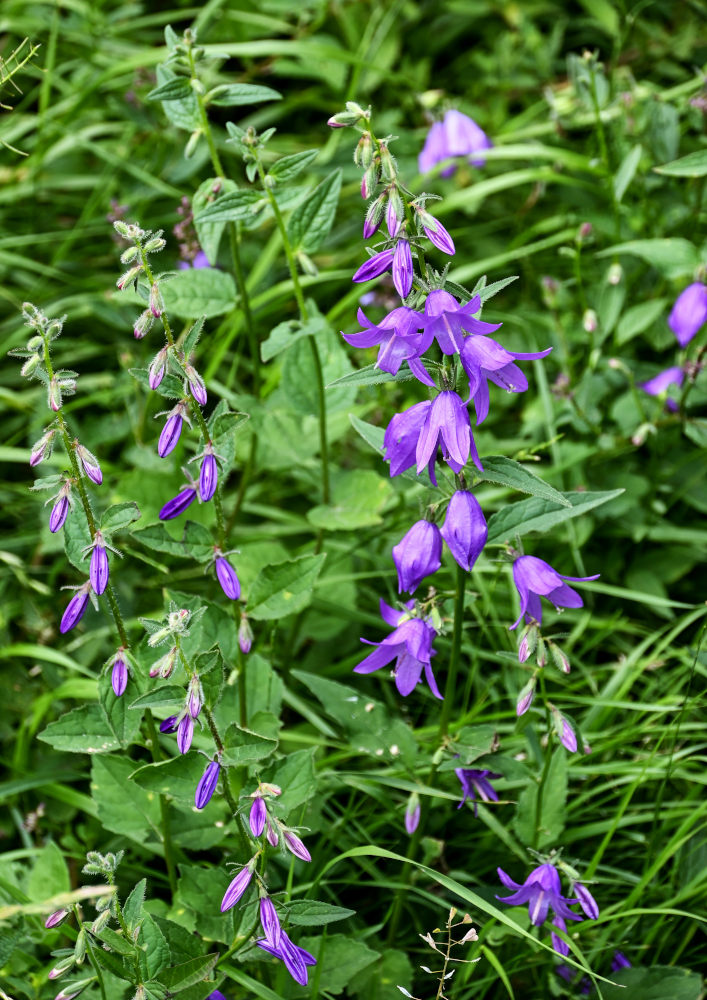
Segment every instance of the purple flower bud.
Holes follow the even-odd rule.
[[[442,536],[438,527],[427,520],[420,520],[413,525],[396,546],[392,550],[393,560],[398,573],[399,593],[406,591],[412,594],[422,580],[439,569],[441,564],[442,544]]]
[[[89,599],[89,595],[90,583],[85,583],[81,589],[76,592],[69,602],[62,617],[60,625],[60,632],[64,634],[74,628],[84,615]]]
[[[35,467],[51,454],[52,442],[56,433],[56,429],[50,429],[36,442],[31,451],[30,460],[30,466]]]
[[[369,257],[367,261],[353,274],[352,281],[359,283],[370,280],[381,275],[391,267],[393,262],[394,251],[392,248]]]
[[[275,847],[278,845],[279,841],[277,830],[275,828],[270,822],[269,819],[266,819],[266,838],[271,847]]]
[[[145,309],[140,315],[135,322],[133,327],[134,337],[137,339],[143,339],[153,325],[154,318],[150,309]]]
[[[171,413],[168,417],[161,432],[158,443],[158,456],[165,457],[173,451],[177,444],[181,434],[183,423],[183,414],[178,405]]]
[[[207,394],[204,381],[203,379],[191,364],[186,364],[184,369],[189,383],[189,388],[193,397],[199,405],[204,406],[207,402]]]
[[[161,316],[162,310],[161,295],[159,291],[159,286],[157,282],[152,284],[150,291],[150,310],[153,316],[157,318]]]
[[[82,445],[78,444],[76,447],[76,453],[81,463],[84,472],[95,484],[99,485],[103,482],[102,472],[97,459]]]
[[[569,956],[570,949],[568,944],[555,933],[551,932],[551,939],[553,950],[558,954],[564,957]],[[552,922],[553,926],[566,933],[567,931],[565,920],[559,916],[555,916]]]
[[[392,275],[394,285],[400,296],[404,299],[409,295],[412,287],[413,275],[413,264],[409,241],[404,238],[398,240],[395,247],[392,265]]]
[[[159,726],[160,732],[166,734],[175,732],[178,724],[178,717],[175,715],[171,715],[164,719]]]
[[[451,256],[455,254],[455,245],[449,233],[446,229],[437,219],[426,212],[419,212],[420,218],[422,223],[424,232],[433,245],[446,254]]]
[[[203,704],[203,699],[201,687],[198,676],[194,675],[190,682],[187,703],[188,712],[194,720],[199,717]]]
[[[232,881],[229,886],[223,898],[221,905],[221,912],[225,912],[236,904],[244,894],[250,883],[252,876],[252,870],[251,866],[253,862],[251,861],[248,866],[244,867]]]
[[[54,980],[59,978],[73,967],[75,959],[73,954],[66,957],[60,961],[52,968],[48,974],[48,980]]]
[[[189,713],[186,713],[179,723],[177,729],[177,744],[180,753],[185,754],[190,749],[193,737],[194,723],[193,719]]]
[[[204,455],[200,471],[199,486],[200,495],[202,502],[208,502],[213,496],[217,488],[218,476],[218,469],[216,460],[208,444],[207,449]]]
[[[285,845],[294,855],[304,861],[311,862],[311,855],[300,838],[293,831],[285,830],[284,835]]]
[[[89,574],[90,581],[94,591],[99,595],[103,594],[107,586],[109,575],[109,567],[106,549],[100,544],[95,544],[92,551],[90,563]]]
[[[399,199],[392,194],[388,201],[386,212],[386,223],[389,234],[392,238],[396,236],[401,226],[402,219],[398,212],[401,207]]]
[[[68,985],[56,995],[55,1000],[75,1000],[94,979],[87,979],[79,982]]]
[[[421,814],[421,808],[418,796],[414,792],[408,802],[405,813],[404,822],[406,832],[411,836],[418,827]]]
[[[267,818],[267,812],[265,804],[261,796],[259,795],[253,799],[249,815],[249,826],[254,837],[260,837],[263,831]]]
[[[53,377],[50,382],[48,388],[48,403],[50,407],[54,412],[58,412],[61,408],[62,402],[62,396],[60,383],[56,377]]]
[[[175,518],[184,512],[196,498],[196,490],[190,487],[183,490],[176,496],[170,500],[163,506],[158,515],[160,520],[166,520]]]
[[[685,347],[707,320],[707,287],[701,282],[692,282],[677,298],[668,318],[668,324],[675,335],[680,347]]]
[[[159,351],[150,364],[148,371],[148,382],[151,389],[156,390],[161,383],[167,369],[168,350],[166,346]]]
[[[217,577],[220,585],[225,595],[231,600],[238,600],[241,592],[241,587],[235,570],[226,558],[222,556],[217,556],[215,560],[215,565]]]
[[[528,711],[534,699],[536,686],[536,678],[532,678],[522,689],[517,699],[516,713],[519,718]]]
[[[577,741],[576,736],[571,726],[566,718],[561,717],[561,728],[560,739],[562,744],[568,751],[573,753],[577,751]]]
[[[63,527],[67,517],[69,509],[69,502],[67,494],[62,494],[57,499],[51,511],[49,522],[50,532],[55,533]]]
[[[480,505],[473,493],[465,490],[458,490],[453,495],[449,503],[441,533],[455,560],[462,569],[470,571],[484,548],[488,535],[487,525]]]
[[[116,697],[122,696],[126,688],[128,679],[128,674],[126,662],[122,656],[118,655],[114,661],[112,669],[111,680],[113,689]]]
[[[50,929],[60,925],[66,918],[71,911],[67,909],[60,909],[55,911],[48,916],[45,921],[45,928]]]
[[[588,889],[580,883],[573,884],[573,892],[579,902],[582,909],[588,918],[595,920],[599,918],[599,908],[594,898]]]
[[[211,761],[207,766],[197,786],[195,794],[195,805],[197,809],[201,810],[208,804],[216,788],[218,782],[220,771],[220,764],[216,761]]]
[[[242,613],[238,633],[238,641],[240,649],[243,654],[248,654],[251,650],[253,639],[253,633],[247,617],[244,613]]]
[[[531,656],[528,637],[528,632],[522,636],[518,649],[518,658],[520,663],[524,662]]]
[[[265,896],[260,898],[260,917],[261,923],[266,940],[274,946],[278,947],[280,942],[281,930],[280,922],[275,908],[269,897]]]

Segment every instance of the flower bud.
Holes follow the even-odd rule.
[[[586,309],[583,315],[582,324],[585,332],[594,333],[598,327],[598,318],[596,312],[592,309]]]
[[[154,321],[153,315],[150,309],[145,309],[134,323],[134,337],[137,339],[141,339],[148,333],[152,326]]]
[[[367,210],[363,230],[363,240],[369,239],[379,228],[382,220],[386,194],[382,194],[372,201]]]
[[[424,231],[426,235],[433,245],[446,254],[451,256],[455,254],[455,245],[450,235],[444,226],[433,216],[423,209],[417,209],[417,214]]]
[[[124,290],[130,283],[135,282],[143,269],[142,264],[140,264],[129,269],[120,277],[116,283],[119,290]]]
[[[607,280],[610,285],[618,285],[621,281],[623,277],[623,271],[622,266],[618,263],[614,263],[610,267],[607,273]]]
[[[252,803],[249,815],[249,826],[254,837],[260,837],[263,831],[267,818],[267,812],[265,804],[262,797],[256,793]]]
[[[74,1000],[91,984],[95,982],[95,977],[89,977],[67,985],[56,995],[55,1000]]]
[[[570,661],[566,654],[553,642],[548,642],[548,644],[553,661],[556,667],[562,672],[566,674],[570,674]]]
[[[517,698],[516,711],[517,716],[520,717],[528,711],[534,699],[536,686],[536,678],[532,677],[522,689]]]
[[[354,151],[354,163],[358,166],[363,168],[364,170],[368,168],[373,158],[374,151],[370,133],[365,132],[361,137]]]
[[[399,230],[405,214],[402,199],[397,189],[394,186],[390,191],[386,212],[386,224],[390,236],[395,237]]]
[[[26,359],[21,368],[21,375],[28,378],[32,376],[39,366],[41,360],[40,356],[35,354]]]
[[[74,595],[69,602],[62,617],[60,625],[60,632],[63,634],[71,630],[76,626],[83,616],[89,601],[90,582],[86,582]]]
[[[100,913],[91,925],[91,933],[97,935],[110,922],[112,915],[109,908]]]
[[[160,723],[159,728],[161,733],[167,734],[175,732],[178,724],[176,715],[171,715],[166,718]]]
[[[409,295],[412,288],[413,278],[413,263],[409,240],[403,238],[398,240],[395,247],[392,265],[392,274],[394,286],[403,300]]]
[[[54,437],[57,432],[55,428],[50,428],[32,447],[30,458],[30,466],[35,467],[39,464],[46,458],[50,456]]]
[[[95,456],[82,445],[76,444],[76,453],[85,475],[98,485],[102,484],[103,478],[100,466]]]
[[[48,399],[48,405],[54,412],[58,412],[61,408],[62,402],[61,384],[55,375],[50,381],[47,389]]]
[[[155,318],[160,317],[162,313],[162,299],[158,283],[154,282],[151,286],[150,291],[149,304],[150,302],[150,311]]]
[[[421,812],[419,797],[417,793],[412,793],[408,801],[406,808],[404,822],[406,832],[411,836],[415,831],[419,823]]]
[[[216,490],[218,482],[218,468],[216,460],[214,456],[212,446],[207,443],[200,471],[199,484],[199,491],[202,502],[208,502],[213,496]]]
[[[187,404],[185,400],[181,400],[169,414],[160,435],[157,452],[160,457],[165,457],[173,451],[179,440],[186,415]]]
[[[289,830],[284,830],[284,839],[286,847],[297,857],[304,861],[311,862],[311,855],[302,841],[295,833]]]
[[[63,527],[67,517],[69,509],[69,499],[67,494],[63,490],[58,497],[53,507],[50,515],[49,524],[50,532],[55,533]]]
[[[207,766],[197,786],[195,794],[195,805],[197,809],[201,810],[207,805],[211,798],[218,782],[220,771],[220,764],[216,761],[211,761]]]
[[[109,575],[109,566],[106,549],[102,543],[102,536],[100,532],[96,532],[94,540],[94,546],[91,555],[89,571],[89,578],[94,591],[99,595],[103,594],[107,586]]]
[[[148,371],[148,382],[151,389],[156,390],[161,383],[167,369],[168,359],[168,349],[166,345],[159,351],[150,364]]]
[[[184,512],[196,498],[197,493],[195,489],[188,487],[183,490],[176,496],[167,502],[160,511],[158,516],[160,520],[166,520],[176,518]]]
[[[54,980],[59,978],[75,965],[75,956],[72,954],[59,961],[51,970],[48,974],[48,980]]]
[[[369,165],[365,171],[362,178],[360,192],[361,190],[361,197],[365,200],[372,196],[379,179],[380,167],[380,162],[376,157]]]
[[[151,253],[161,251],[166,245],[166,241],[162,238],[158,236],[155,236],[145,243],[143,248],[146,253]]]
[[[247,866],[244,867],[232,881],[226,891],[221,904],[221,912],[225,912],[236,904],[246,891],[250,883],[255,865],[255,859],[251,859]]]
[[[85,958],[86,952],[86,932],[84,926],[81,926],[78,933],[74,946],[74,958],[77,964],[82,964]]]
[[[379,147],[380,163],[384,178],[388,181],[395,181],[397,174],[395,162],[386,143],[380,143]]]
[[[118,654],[113,662],[111,678],[112,686],[116,697],[122,696],[126,688],[128,679],[128,672],[126,662],[122,655]]]
[[[591,919],[596,920],[599,916],[599,907],[591,893],[585,886],[578,882],[573,885],[572,890],[586,916]]]
[[[253,639],[253,633],[247,617],[244,612],[242,613],[238,633],[238,641],[240,649],[243,654],[248,654],[251,650]]]
[[[120,260],[123,265],[128,265],[138,257],[139,251],[138,246],[130,246],[120,255]]]
[[[199,405],[204,406],[207,401],[207,394],[203,378],[199,374],[191,364],[187,363],[184,370],[189,384],[189,388],[193,397]]]
[[[185,754],[190,749],[193,737],[194,723],[192,716],[188,713],[183,717],[178,726],[177,733],[177,744],[180,753]]]
[[[281,934],[281,928],[279,919],[275,908],[272,902],[268,896],[263,896],[260,900],[260,920],[266,940],[275,947],[279,946]]]
[[[226,597],[234,601],[239,599],[241,591],[240,583],[235,570],[228,560],[222,556],[218,555],[215,560],[215,567],[218,580],[221,587]]]
[[[199,128],[194,131],[190,136],[184,150],[184,158],[188,160],[192,157],[195,151],[203,131]]]
[[[59,926],[64,921],[71,911],[65,908],[63,908],[53,912],[46,918],[44,926],[49,929]]]
[[[270,822],[268,818],[266,821],[266,838],[269,845],[273,847],[277,847],[279,840],[277,831],[274,826]]]
[[[197,719],[203,706],[203,694],[198,676],[194,675],[191,679],[190,682],[187,700],[187,709],[192,718]]]

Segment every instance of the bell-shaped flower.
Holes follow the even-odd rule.
[[[439,289],[433,291],[427,296],[422,324],[426,333],[431,333],[436,338],[443,353],[449,355],[460,352],[464,341],[464,331],[473,334],[488,334],[498,329],[503,324],[490,324],[473,317],[481,308],[480,296],[474,296],[466,305],[460,305],[456,298],[448,292]]]
[[[396,687],[401,695],[406,696],[412,692],[420,680],[423,670],[428,684],[434,696],[441,700],[442,696],[438,689],[431,666],[431,657],[437,654],[432,648],[432,642],[437,633],[431,624],[425,619],[411,617],[407,612],[394,609],[381,600],[380,609],[383,620],[394,628],[393,632],[378,644],[362,639],[361,641],[378,647],[354,668],[355,673],[371,673],[395,660],[394,674]],[[409,610],[415,605],[412,600],[406,606]]]
[[[464,768],[456,768],[455,773],[462,785],[463,797],[457,808],[461,808],[469,797],[474,803],[474,815],[478,817],[477,796],[484,802],[498,801],[498,795],[491,784],[491,780],[499,779],[501,775],[490,771]]]
[[[510,352],[497,342],[486,336],[470,336],[465,338],[460,353],[461,362],[469,379],[477,417],[477,425],[481,424],[488,414],[489,404],[488,380],[510,392],[516,393],[526,391],[528,387],[527,378],[519,367],[514,362],[518,360],[535,360],[547,356],[553,348],[538,352]]]
[[[281,930],[279,942],[277,946],[267,939],[255,941],[258,947],[283,961],[290,975],[302,986],[306,986],[308,981],[307,967],[316,965],[316,959],[308,951],[295,945],[290,939],[284,930]]]
[[[177,495],[171,499],[163,506],[158,515],[160,520],[172,519],[182,514],[191,504],[196,498],[197,492],[192,486],[184,489]]]
[[[685,374],[684,369],[680,366],[672,366],[660,372],[652,378],[644,382],[638,383],[639,387],[648,394],[657,397],[667,394],[671,386],[675,386],[679,390],[684,382]],[[678,404],[673,398],[666,398],[665,407],[675,413],[678,409]]]
[[[126,662],[123,656],[117,655],[113,663],[111,675],[111,681],[113,690],[116,697],[121,697],[127,687],[128,675],[128,671]]]
[[[220,766],[218,761],[210,761],[205,770],[197,786],[195,793],[195,807],[199,810],[203,809],[209,802],[216,788],[218,782],[220,771]]]
[[[542,559],[528,555],[518,557],[513,564],[513,577],[520,599],[520,614],[510,629],[515,629],[525,616],[526,624],[534,621],[541,625],[542,617],[541,596],[550,600],[556,607],[579,608],[584,605],[581,596],[564,582],[584,582],[597,579],[599,574],[581,578],[561,575]]]
[[[466,406],[458,394],[450,389],[439,393],[432,403],[425,417],[416,448],[417,473],[419,474],[436,454],[437,447],[441,444],[443,457],[456,472],[465,466],[470,454],[475,465],[483,471],[471,430],[470,420]]]
[[[692,282],[678,297],[669,315],[668,324],[673,332],[680,346],[684,348],[692,339],[701,327],[707,320],[707,286],[701,282]]]
[[[229,561],[221,555],[217,554],[215,560],[215,564],[216,574],[220,585],[225,595],[231,600],[238,600],[241,592],[241,585],[235,570]]]
[[[90,580],[79,588],[69,602],[63,614],[60,625],[60,632],[64,634],[74,628],[82,618],[88,605],[91,586]]]
[[[348,343],[357,348],[368,348],[379,345],[376,367],[393,375],[397,374],[403,361],[412,361],[420,357],[430,346],[433,336],[418,332],[422,314],[408,307],[402,306],[392,310],[378,325],[370,323],[363,310],[359,308],[357,316],[359,322],[364,329],[352,334],[341,334]]]
[[[426,520],[420,520],[414,524],[392,550],[393,560],[398,574],[399,592],[413,593],[423,578],[436,572],[441,567],[442,539],[439,528],[434,524]]]
[[[250,884],[255,866],[255,860],[251,858],[251,861],[244,867],[241,870],[231,882],[223,897],[220,909],[222,913],[230,909],[238,902],[245,892]]]
[[[495,898],[511,905],[521,905],[528,903],[529,918],[533,925],[538,926],[544,922],[550,909],[563,920],[581,921],[581,917],[569,909],[569,905],[578,901],[562,896],[560,878],[555,866],[546,862],[533,870],[522,885],[515,882],[501,869],[497,869],[500,880],[506,887],[515,890],[512,896]]]
[[[276,947],[279,945],[282,931],[279,918],[274,905],[268,896],[262,896],[260,900],[260,920],[266,940]]]
[[[290,830],[283,830],[283,836],[284,844],[295,856],[306,862],[312,862],[311,854],[299,836]]]
[[[423,149],[419,155],[418,162],[420,173],[427,173],[439,162],[458,156],[465,156],[473,166],[480,167],[485,164],[484,150],[492,147],[492,143],[482,129],[468,116],[454,109],[446,112],[442,121],[434,122],[429,131]],[[449,177],[455,172],[456,166],[452,165],[441,171],[441,177]]]
[[[471,570],[486,544],[488,533],[487,525],[480,504],[472,492],[458,489],[453,495],[448,504],[444,523],[441,530],[441,534],[457,564],[467,571]]]
[[[390,473],[391,477],[397,476],[416,464],[416,453],[418,440],[432,404],[430,401],[423,401],[413,405],[401,413],[395,414],[389,423],[384,435],[384,459],[390,463]]]

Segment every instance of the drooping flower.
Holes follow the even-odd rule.
[[[420,520],[414,524],[392,550],[393,560],[398,574],[399,592],[413,593],[424,577],[436,572],[441,567],[442,539],[439,528],[434,524],[426,520]]]
[[[431,170],[437,163],[455,156],[465,156],[473,166],[480,167],[486,163],[482,151],[491,147],[492,143],[480,127],[469,116],[453,109],[446,112],[442,121],[433,123],[429,131],[423,149],[419,155],[418,162],[420,173],[425,173]],[[452,165],[441,171],[441,177],[449,177],[455,172],[456,166]]]
[[[401,237],[396,243],[392,265],[392,271],[393,283],[401,298],[405,299],[410,294],[413,280],[413,263],[409,240]]]
[[[435,247],[450,256],[455,255],[455,246],[451,236],[441,222],[425,210],[418,208],[417,214],[425,234]]]
[[[361,283],[370,280],[379,276],[391,268],[395,251],[394,248],[389,248],[368,258],[357,270],[352,277],[352,282]]]
[[[69,602],[62,617],[60,625],[60,632],[64,634],[74,628],[82,618],[88,605],[91,586],[90,581],[87,581],[74,595]]]
[[[474,816],[478,817],[478,811],[476,799],[477,795],[483,801],[498,801],[498,795],[490,782],[502,776],[487,769],[482,770],[463,768],[456,768],[455,773],[462,785],[463,797],[457,808],[461,808],[469,797],[474,803]]]
[[[167,419],[161,432],[158,443],[158,456],[165,457],[173,451],[179,441],[184,421],[188,422],[187,409],[188,403],[184,400],[180,400],[174,408],[170,411]]]
[[[238,600],[241,592],[241,586],[236,571],[227,559],[221,555],[217,555],[215,559],[215,567],[218,580],[221,587],[225,595],[231,600]]]
[[[402,412],[393,416],[386,429],[384,436],[384,459],[390,463],[390,473],[391,477],[397,476],[416,464],[416,455],[417,445],[421,431],[432,403],[427,400],[415,404]],[[434,463],[434,456],[429,470],[431,475]]]
[[[701,327],[707,320],[707,287],[701,282],[694,282],[681,292],[674,304],[668,319],[668,324],[675,335],[680,346],[684,348],[692,339]]]
[[[172,519],[182,514],[196,498],[197,494],[196,490],[192,487],[187,487],[164,505],[158,515],[160,520]]]
[[[190,391],[196,402],[201,406],[205,406],[207,402],[207,393],[204,381],[201,376],[191,364],[187,363],[183,369],[187,378]]]
[[[308,979],[307,967],[316,965],[316,960],[308,951],[295,945],[283,929],[280,935],[279,945],[276,946],[266,939],[255,941],[258,947],[283,961],[290,975],[301,985],[307,985]]]
[[[545,561],[533,556],[519,556],[513,564],[513,578],[520,597],[520,615],[509,629],[515,629],[524,617],[527,623],[534,621],[541,625],[542,619],[542,607],[539,597],[543,596],[550,600],[556,607],[577,608],[584,606],[581,596],[563,581],[584,582],[597,579],[599,574],[581,578],[566,576],[558,573]]]
[[[460,352],[464,341],[464,331],[473,334],[486,335],[500,328],[501,324],[491,324],[473,317],[481,308],[481,296],[474,296],[466,305],[460,305],[455,297],[442,289],[433,290],[427,297],[422,324],[425,332],[434,336],[444,354],[449,355]]]
[[[362,639],[361,641],[378,647],[354,668],[355,673],[372,673],[395,659],[394,675],[396,687],[401,695],[406,696],[412,692],[420,680],[423,668],[428,685],[434,696],[441,700],[442,696],[438,689],[431,666],[431,658],[437,652],[432,649],[432,643],[437,633],[431,624],[425,619],[410,617],[409,612],[414,606],[414,601],[407,602],[407,611],[400,611],[392,608],[381,599],[380,604],[381,614],[385,622],[393,627],[394,631],[378,644]]]
[[[122,655],[117,655],[113,663],[111,675],[111,683],[116,697],[121,697],[125,691],[128,679],[128,672],[125,660]]]
[[[268,896],[262,896],[260,900],[260,919],[266,941],[278,948],[282,931],[279,919],[274,905]]]
[[[644,382],[638,383],[639,387],[648,394],[657,397],[667,393],[671,386],[681,389],[686,374],[681,366],[672,366],[660,372],[652,378]],[[674,412],[678,410],[678,403],[673,399],[667,398],[665,402],[666,408]]]
[[[457,490],[449,501],[441,534],[455,560],[459,566],[468,571],[472,569],[487,542],[488,528],[480,505],[474,494],[466,490]]]
[[[527,391],[528,386],[527,378],[519,367],[514,362],[518,360],[534,360],[546,357],[553,348],[538,352],[510,352],[497,342],[489,337],[472,335],[464,339],[460,353],[461,362],[469,379],[477,417],[477,425],[481,424],[488,414],[489,404],[488,380],[509,392],[516,393]]]
[[[533,925],[538,926],[544,922],[551,907],[555,915],[565,920],[581,921],[581,917],[569,909],[569,905],[577,901],[562,895],[559,875],[553,864],[545,863],[532,870],[522,885],[516,884],[501,868],[496,869],[503,885],[515,891],[510,897],[495,897],[511,905],[521,905],[528,903],[529,918]]]
[[[432,402],[419,435],[416,450],[417,471],[418,475],[436,454],[437,448],[441,443],[443,458],[456,473],[465,466],[470,454],[475,465],[483,471],[471,430],[470,420],[466,406],[458,394],[450,389],[439,393]]]
[[[207,766],[197,786],[195,793],[195,805],[197,809],[201,810],[208,804],[216,788],[218,782],[220,771],[220,766],[218,761],[211,761]]]
[[[292,830],[284,830],[283,834],[285,845],[294,855],[304,861],[311,862],[311,855],[301,839]]]
[[[358,321],[364,329],[352,334],[342,334],[343,338],[351,345],[357,348],[367,348],[380,345],[375,367],[392,374],[397,374],[403,361],[407,361],[418,379],[429,385],[435,385],[421,366],[413,367],[415,361],[429,348],[433,336],[418,332],[422,314],[408,307],[402,306],[392,310],[378,325],[371,323],[360,307],[357,314]]]
[[[247,889],[251,881],[254,868],[254,862],[253,858],[236,876],[229,885],[223,898],[220,909],[222,913],[233,907],[240,899]]]
[[[71,911],[67,909],[60,909],[51,913],[46,919],[44,924],[45,928],[50,929],[60,925],[64,921]]]
[[[97,532],[94,546],[92,550],[89,569],[89,576],[94,592],[99,595],[103,594],[107,586],[109,575],[109,566],[106,549],[99,541],[99,533]]]

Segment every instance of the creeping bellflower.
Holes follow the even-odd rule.
[[[457,807],[461,808],[469,797],[474,803],[474,815],[478,817],[478,811],[476,799],[477,795],[483,801],[498,801],[498,795],[490,782],[502,776],[487,770],[481,770],[462,768],[456,768],[455,773],[462,785],[463,798]]]
[[[487,525],[479,503],[473,493],[465,490],[458,490],[453,495],[448,505],[441,534],[457,564],[467,571],[471,570],[486,544],[488,533]]]
[[[76,592],[69,602],[62,617],[60,625],[60,632],[64,634],[74,628],[82,618],[88,605],[89,599],[89,593],[91,585],[89,580]]]
[[[311,862],[311,855],[301,839],[291,830],[284,830],[283,833],[285,845],[294,855],[304,861]]]
[[[316,960],[308,951],[295,945],[283,929],[280,935],[279,945],[275,945],[266,939],[256,941],[258,947],[283,961],[290,975],[301,985],[307,985],[308,979],[307,967],[316,965]]]
[[[375,367],[392,374],[397,374],[403,361],[414,361],[429,348],[432,338],[417,332],[422,315],[409,307],[402,306],[392,310],[378,325],[371,324],[362,309],[358,309],[358,321],[364,329],[356,333],[342,335],[349,344],[358,348],[367,348],[380,345]],[[419,379],[417,372],[413,370]]]
[[[69,499],[67,494],[62,492],[58,497],[50,512],[49,527],[51,532],[55,533],[61,529],[65,522],[69,511]]]
[[[568,905],[577,901],[562,896],[559,874],[553,864],[545,863],[534,869],[522,885],[516,884],[501,868],[496,869],[500,879],[505,887],[515,890],[510,897],[495,897],[511,905],[520,905],[528,903],[529,918],[533,925],[538,926],[544,922],[551,907],[555,914],[565,920],[581,921],[581,917],[570,910]]]
[[[404,821],[405,829],[408,834],[412,835],[418,827],[421,814],[421,808],[419,798],[417,793],[413,793],[410,797],[407,804],[405,812]]]
[[[485,335],[496,331],[503,324],[491,324],[473,317],[481,308],[480,296],[474,296],[467,304],[461,305],[449,292],[439,289],[433,291],[427,296],[422,324],[426,333],[431,334],[436,338],[443,354],[451,355],[460,351],[464,341],[463,331],[473,334]]]
[[[579,882],[574,882],[572,889],[582,909],[588,918],[595,920],[599,918],[599,908],[593,896],[587,888]]]
[[[195,794],[195,805],[197,809],[201,810],[208,804],[216,788],[218,782],[220,771],[220,764],[216,761],[211,761],[207,766],[197,786]]]
[[[76,454],[79,460],[85,475],[98,485],[102,484],[103,478],[100,466],[95,456],[82,445],[78,444],[76,447]]]
[[[442,699],[431,666],[431,658],[437,652],[431,648],[437,632],[426,619],[410,617],[408,611],[414,607],[414,601],[407,602],[408,613],[391,608],[381,598],[380,603],[381,614],[385,622],[393,627],[394,631],[377,645],[364,639],[360,641],[378,646],[353,669],[356,673],[370,673],[376,671],[395,659],[394,675],[396,687],[401,695],[406,696],[412,692],[420,680],[423,669],[430,689],[435,697]]]
[[[266,896],[262,896],[260,900],[260,919],[264,934],[267,941],[276,947],[279,945],[282,931],[280,923],[275,907],[270,898]]]
[[[441,567],[442,539],[439,528],[434,524],[425,520],[420,520],[414,524],[392,550],[393,560],[398,574],[399,592],[413,593],[423,578],[435,572]]]
[[[263,831],[267,818],[267,811],[263,799],[260,795],[256,795],[253,800],[249,815],[249,826],[254,837],[260,837]]]
[[[394,477],[416,464],[416,455],[417,443],[432,403],[426,400],[415,404],[401,413],[394,415],[387,427],[384,436],[384,459],[390,463],[390,476]]]
[[[538,352],[510,352],[488,336],[470,336],[465,338],[460,353],[461,362],[469,379],[477,417],[477,425],[482,423],[488,414],[489,404],[488,380],[512,393],[525,392],[528,387],[527,378],[519,367],[514,362],[518,360],[535,360],[547,356],[553,348]]]
[[[524,617],[527,623],[534,621],[541,625],[542,619],[542,611],[540,596],[547,597],[556,607],[577,608],[584,606],[581,596],[564,582],[568,580],[572,582],[583,582],[597,579],[599,574],[583,578],[578,578],[559,574],[545,561],[536,557],[527,555],[516,558],[513,567],[513,578],[520,597],[520,615],[510,628],[515,629]]]
[[[158,515],[160,520],[166,520],[175,518],[183,513],[191,504],[196,498],[196,490],[192,487],[187,487],[164,505]]]
[[[454,391],[446,390],[439,393],[433,401],[426,415],[416,447],[417,472],[419,474],[435,455],[439,444],[441,444],[443,459],[457,472],[465,466],[470,454],[475,465],[483,471],[471,430],[468,412],[460,396]]]
[[[218,468],[217,463],[210,445],[207,444],[200,471],[199,486],[199,491],[202,502],[208,502],[213,496],[217,488],[218,476]]]
[[[423,149],[419,155],[418,162],[420,173],[425,173],[431,170],[437,163],[455,156],[465,156],[473,166],[480,167],[486,163],[482,151],[491,147],[492,143],[480,127],[468,115],[453,109],[446,112],[442,121],[434,123],[428,133]],[[442,171],[440,176],[449,177],[455,172],[456,168],[453,164]]]
[[[675,302],[668,319],[668,324],[675,335],[680,346],[684,348],[692,339],[701,327],[707,320],[707,287],[701,282],[693,282],[680,294]]]
[[[116,697],[121,697],[125,691],[128,679],[128,672],[126,663],[123,656],[117,655],[113,663],[111,675],[111,682]]]
[[[185,754],[190,749],[193,737],[194,723],[192,716],[187,712],[182,718],[177,727],[177,744],[180,753]]]
[[[413,263],[409,240],[402,238],[397,241],[394,251],[392,266],[392,271],[393,283],[401,298],[405,299],[410,293],[412,287],[413,275]]]

